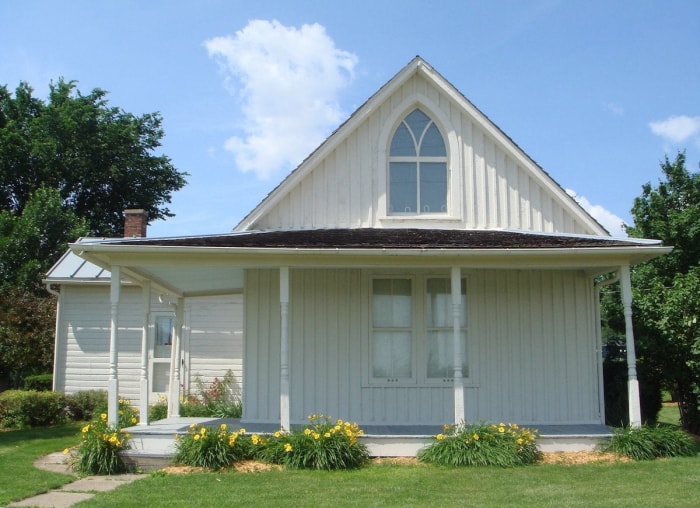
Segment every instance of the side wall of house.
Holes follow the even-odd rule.
[[[593,306],[592,281],[582,273],[563,271],[474,271],[464,269],[463,274],[467,281],[469,378],[465,380],[465,404],[468,421],[507,421],[527,424],[600,423],[597,360]],[[369,354],[369,282],[372,272],[361,270],[320,270],[292,270],[290,280],[290,402],[292,423],[302,422],[311,413],[322,413],[367,424],[443,424],[453,420],[453,394],[451,383],[390,386],[372,383],[368,376]],[[279,284],[277,270],[251,270],[246,278],[246,339],[245,420],[279,422],[279,377],[280,365]],[[415,331],[416,349],[420,348],[424,333]]]
[[[57,324],[55,379],[55,389],[67,393],[93,389],[107,389],[109,370],[110,303],[108,286],[100,285],[87,286],[65,285],[61,289],[61,306]],[[242,295],[234,295],[225,297],[186,299],[183,353],[185,367],[182,373],[185,386],[194,389],[194,380],[197,376],[205,383],[211,382],[214,377],[223,377],[230,368],[233,372],[236,386],[239,390],[242,382]],[[134,401],[139,401],[139,381],[141,373],[141,345],[142,323],[141,288],[123,286],[119,305],[118,370],[120,394]],[[155,296],[151,303],[151,312],[171,312],[172,308],[160,303]]]
[[[431,227],[463,229],[511,229],[528,231],[595,234],[572,213],[572,201],[540,169],[520,156],[518,149],[501,142],[455,101],[418,73],[410,79],[368,117],[333,150],[328,153],[286,193],[282,199],[248,229],[284,229],[383,227]],[[421,106],[439,125],[451,153],[449,193],[450,218],[386,217],[387,147],[396,124],[415,106]]]

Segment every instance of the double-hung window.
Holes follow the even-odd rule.
[[[413,311],[412,280],[407,278],[397,278],[395,279],[374,279],[372,286],[372,377],[377,378],[382,378],[389,382],[396,382],[402,379],[413,379],[413,332],[412,327]]]
[[[388,211],[390,215],[447,214],[447,189],[448,183],[446,146],[442,135],[434,122],[420,109],[413,109],[398,126],[392,138],[389,154],[389,190]]]
[[[431,278],[426,280],[426,308],[427,378],[432,379],[439,379],[454,378],[454,360],[455,356],[453,310],[450,279],[445,278]],[[468,377],[467,354],[466,307],[466,284],[462,279],[461,287],[460,310],[460,340],[462,373],[463,377]]]
[[[454,314],[450,278],[418,275],[411,277],[375,277],[371,279],[371,298],[370,371],[371,383],[431,384],[452,381],[455,369]],[[460,319],[459,328],[459,343],[463,378],[468,377],[466,280],[462,279],[459,306]]]

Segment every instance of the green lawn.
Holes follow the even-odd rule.
[[[355,471],[331,472],[303,471],[272,471],[252,473],[205,473],[186,475],[154,475],[108,493],[101,493],[80,507],[103,507],[140,505],[152,507],[293,506],[297,507],[346,506],[517,506],[560,507],[564,506],[601,507],[697,506],[700,498],[700,457],[633,463],[575,465],[571,466],[553,465],[526,466],[511,469],[489,468],[464,468],[456,469],[419,465],[374,465]]]
[[[52,428],[37,428],[22,430],[0,432],[0,506],[4,506],[7,502],[20,499],[58,487],[74,480],[73,476],[38,470],[33,466],[33,462],[39,457],[75,445],[79,442],[79,434],[80,424],[76,423]]]
[[[573,465],[538,465],[510,469],[490,468],[471,468],[453,469],[423,465],[373,464],[360,470],[340,472],[288,471],[201,473],[186,475],[168,475],[157,473],[111,492],[97,494],[95,498],[80,505],[84,507],[139,506],[159,507],[224,506],[363,506],[587,506],[645,507],[650,506],[696,506],[700,495],[700,455],[694,457],[631,463]],[[0,505],[57,487],[70,481],[73,477],[36,470],[32,465],[36,457],[77,444],[80,424],[60,427],[7,432],[0,433]]]

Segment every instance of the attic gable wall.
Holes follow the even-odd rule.
[[[407,227],[453,229],[506,229],[554,233],[601,234],[580,220],[573,211],[571,201],[559,187],[513,145],[495,138],[480,118],[473,115],[432,80],[418,71],[397,88],[361,122],[348,131],[341,129],[333,136],[342,136],[321,159],[308,161],[298,169],[303,177],[284,181],[273,205],[245,229],[271,230],[368,227],[377,228]],[[445,216],[386,216],[387,149],[397,124],[415,107],[419,107],[437,123],[448,146],[450,173],[448,199],[450,213]]]

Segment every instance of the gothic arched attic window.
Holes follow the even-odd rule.
[[[413,109],[398,126],[392,138],[389,154],[389,206],[388,213],[392,215],[409,214],[443,214],[447,212],[447,160],[445,142],[435,123],[419,109]]]

